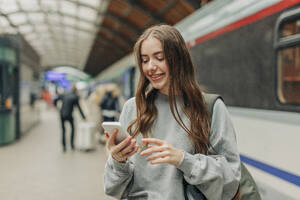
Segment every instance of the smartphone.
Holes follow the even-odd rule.
[[[118,129],[118,132],[116,136],[116,141],[117,145],[119,143],[129,136],[129,135],[122,127],[120,123],[121,122],[104,122],[103,121],[102,126],[105,130],[110,135],[112,131],[116,128]]]

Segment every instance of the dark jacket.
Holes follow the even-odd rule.
[[[85,119],[85,115],[83,113],[81,108],[79,104],[79,96],[73,91],[66,93],[59,96],[55,101],[55,106],[57,103],[57,101],[61,100],[62,102],[62,106],[60,110],[61,117],[64,118],[71,118],[73,112],[74,106],[77,106],[79,110],[82,117],[83,118]]]
[[[113,97],[111,92],[106,92],[106,93],[99,105],[100,106],[102,110],[107,110],[119,112],[120,110],[119,101],[117,97]]]

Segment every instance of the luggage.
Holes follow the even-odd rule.
[[[79,125],[77,137],[77,142],[76,146],[79,150],[86,151],[92,150],[95,149],[96,141],[95,134],[96,136],[96,124],[93,122],[80,122]]]

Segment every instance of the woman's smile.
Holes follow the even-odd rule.
[[[150,75],[151,80],[154,81],[159,81],[163,79],[165,75],[165,73],[162,73],[158,74]]]

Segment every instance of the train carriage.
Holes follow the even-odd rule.
[[[237,134],[238,144],[241,154],[241,160],[248,165],[254,177],[262,190],[263,199],[292,199],[300,196],[300,162],[295,158],[300,151],[298,143],[300,139],[300,67],[299,63],[300,55],[299,49],[300,43],[300,1],[278,0],[263,0],[238,1],[227,0],[213,2],[176,25],[184,37],[190,49],[197,71],[197,78],[205,91],[221,94],[229,108]]]

